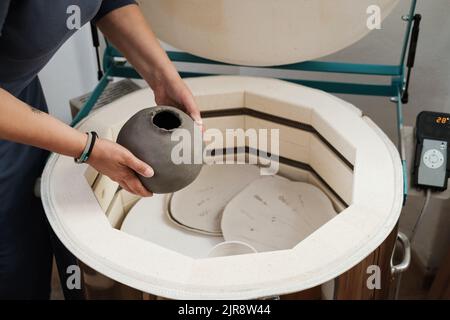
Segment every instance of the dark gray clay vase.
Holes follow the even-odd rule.
[[[138,175],[138,177],[145,187],[154,193],[161,194],[175,192],[185,187],[195,180],[202,168],[201,159],[202,150],[192,146],[198,146],[199,141],[202,149],[201,134],[201,130],[199,126],[195,126],[193,121],[188,115],[176,108],[165,106],[158,106],[141,110],[129,119],[122,128],[118,136],[117,142],[133,153],[136,157],[149,164],[154,170],[154,177],[148,178]],[[181,134],[182,128],[189,132],[191,139],[190,144],[191,148],[182,150],[186,152],[190,152],[190,161],[183,163],[175,163],[172,158],[172,150],[180,146],[180,141],[172,141],[172,135]],[[197,144],[193,140],[197,139]],[[194,130],[197,131],[194,135]]]

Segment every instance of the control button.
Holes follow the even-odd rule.
[[[443,164],[444,162],[444,157],[441,151],[440,151],[436,149],[433,149],[426,151],[423,157],[423,161],[425,165],[429,168],[434,169],[440,168]]]

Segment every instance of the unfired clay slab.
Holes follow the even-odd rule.
[[[260,177],[260,171],[258,167],[253,165],[235,164],[218,164],[216,165],[204,166],[198,178],[190,185],[186,188],[174,194],[170,202],[170,214],[172,219],[181,224],[189,228],[213,234],[222,234],[221,225],[222,212],[229,201],[251,182]]]
[[[163,195],[155,195],[150,198],[142,198],[130,211],[122,224],[121,231],[122,231],[161,246],[193,258],[204,258],[213,247],[223,241],[223,238],[204,235],[185,230],[176,226],[169,221],[168,217],[164,214],[166,202]]]
[[[222,231],[226,241],[243,241],[254,247],[258,252],[288,249],[292,248],[336,215],[330,200],[321,190],[314,186],[303,182],[295,182],[276,176],[260,178],[249,185],[235,197],[225,208],[222,220]]]

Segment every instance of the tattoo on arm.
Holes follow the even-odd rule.
[[[41,111],[40,110],[30,106],[30,108],[33,113],[40,114],[43,112]]]

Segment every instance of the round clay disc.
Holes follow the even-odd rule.
[[[205,258],[212,249],[218,244],[224,241],[222,238],[198,234],[176,226],[170,221],[165,213],[166,209],[165,195],[155,195],[150,198],[143,198],[137,202],[135,206],[130,211],[122,224],[121,231],[151,242],[155,244],[168,249],[193,258]]]
[[[310,184],[292,181],[276,176],[260,178],[250,184],[230,201],[224,211],[221,224],[224,237],[226,241],[243,241],[254,247],[259,252],[288,249],[292,248],[336,215],[330,200],[321,190]]]
[[[238,193],[250,183],[260,177],[260,172],[259,167],[252,165],[237,165],[215,164],[217,165],[204,166],[198,178],[190,185],[184,189],[173,194],[169,206],[169,214],[171,219],[175,222],[187,228],[209,234],[221,235],[222,231],[220,226],[222,213],[228,202]]]

